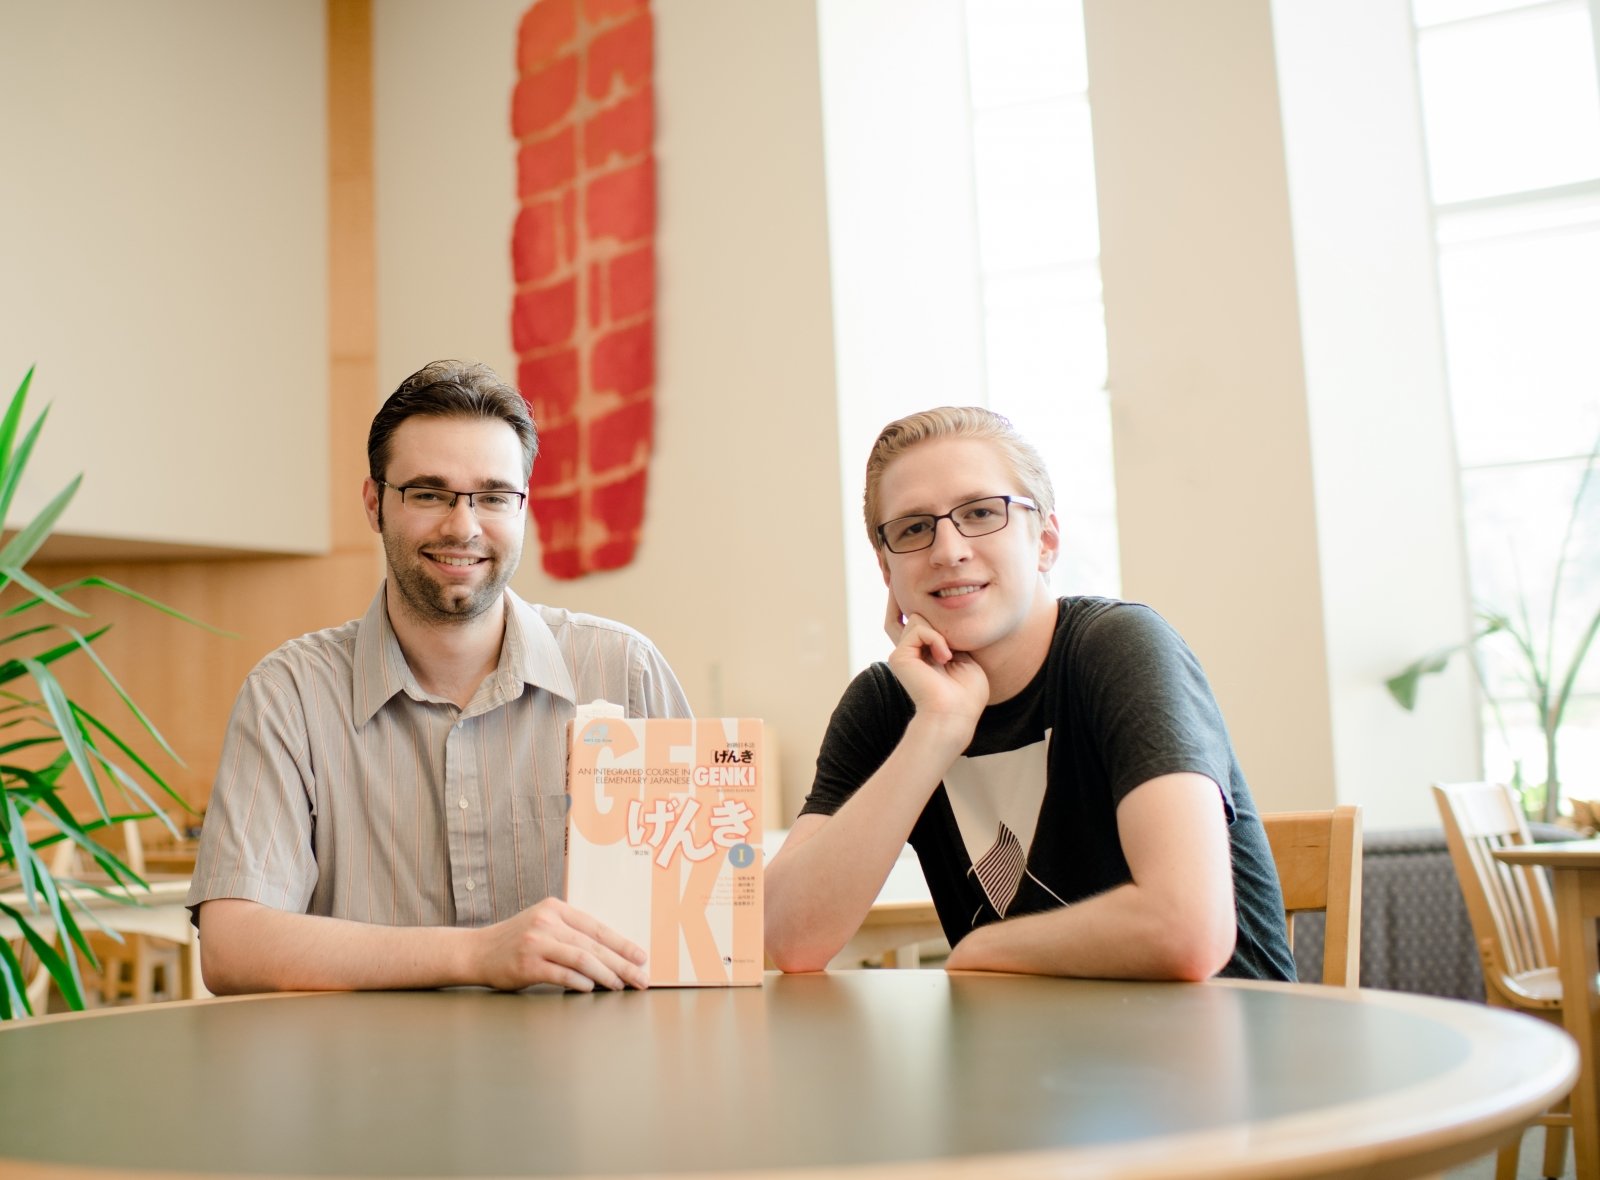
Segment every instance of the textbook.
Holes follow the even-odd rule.
[[[761,985],[764,968],[762,869],[763,742],[761,720],[725,718],[627,719],[617,706],[598,701],[581,707],[569,730],[566,899],[647,950],[651,986]]]

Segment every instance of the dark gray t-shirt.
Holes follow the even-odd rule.
[[[910,833],[943,927],[952,946],[973,928],[1001,919],[1071,904],[1131,881],[1116,827],[1116,806],[1135,787],[1162,774],[1201,773],[1219,784],[1229,828],[1238,926],[1236,949],[1222,976],[1284,980],[1296,978],[1284,926],[1281,894],[1268,844],[1210,686],[1193,653],[1165,620],[1147,606],[1101,598],[1061,598],[1057,627],[1046,662],[1022,693],[983,710],[971,745],[949,770]],[[871,665],[851,683],[832,717],[818,758],[816,780],[801,813],[832,814],[878,769],[899,742],[915,709],[886,664]]]

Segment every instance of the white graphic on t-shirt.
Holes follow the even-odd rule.
[[[1026,851],[1031,847],[1045,792],[1047,759],[1050,736],[1048,729],[1042,740],[1017,749],[993,754],[958,758],[944,775],[945,789],[973,869],[991,905],[1003,917],[1014,900],[1026,870]]]

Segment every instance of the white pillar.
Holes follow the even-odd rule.
[[[1382,680],[1425,650],[1460,640],[1468,628],[1459,514],[1405,5],[1383,0],[1206,0],[1086,0],[1085,9],[1099,199],[1124,593],[1158,607],[1186,636],[1208,668],[1257,799],[1268,810],[1362,803],[1368,828],[1435,822],[1427,784],[1478,773],[1472,686],[1461,666],[1429,690],[1416,717],[1389,701]]]

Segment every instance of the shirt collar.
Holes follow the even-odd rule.
[[[412,674],[386,612],[386,582],[381,583],[358,628],[353,659],[353,714],[356,725],[366,724],[397,692],[408,691],[419,697],[424,695]],[[517,694],[510,689],[518,682],[550,692],[576,704],[576,689],[553,633],[535,609],[507,589],[506,594],[506,631],[498,666],[491,677],[501,684],[507,698]]]

